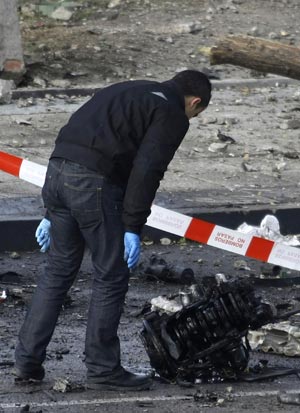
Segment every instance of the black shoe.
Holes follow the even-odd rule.
[[[129,372],[124,369],[121,374],[117,376],[107,377],[92,378],[88,379],[87,384],[87,389],[102,390],[109,390],[132,391],[147,390],[151,387],[152,381],[150,377],[143,375],[137,375]]]
[[[15,366],[13,373],[16,377],[16,381],[42,381],[45,375],[45,371],[43,367],[41,366],[29,371],[24,370]]]

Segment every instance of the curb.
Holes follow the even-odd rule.
[[[161,193],[157,198],[157,204],[192,217],[204,220],[231,229],[235,229],[241,224],[245,222],[250,225],[258,226],[265,215],[270,214],[275,215],[280,222],[282,235],[296,235],[300,233],[300,223],[299,219],[300,208],[289,205],[278,205],[275,211],[267,205],[254,206],[254,205],[243,206],[243,208],[231,207],[206,207],[199,205],[192,205],[188,207],[172,202],[167,202],[163,199],[165,194]],[[9,214],[5,214],[0,215],[0,252],[7,251],[32,251],[38,248],[34,235],[37,227],[44,214],[41,197],[23,197],[16,199],[0,199],[0,211],[9,211]],[[181,237],[145,225],[142,235],[156,242],[165,237],[173,240],[177,240]]]
[[[62,95],[71,96],[88,96],[93,94],[97,91],[109,85],[104,85],[91,85],[79,87],[61,89],[63,88],[47,88],[43,89],[33,88],[23,88],[17,89],[12,91],[12,99],[14,100],[30,98],[45,98],[47,94],[53,97],[58,97]],[[246,79],[238,79],[216,80],[211,81],[213,88],[216,90],[227,88],[246,87],[252,88],[271,87],[285,87],[291,84],[300,83],[297,80],[283,77],[273,77],[269,78],[256,79],[254,78]]]

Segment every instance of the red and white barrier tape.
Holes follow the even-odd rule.
[[[151,214],[148,218],[146,225],[161,230],[195,241],[251,258],[277,265],[294,270],[300,270],[300,249],[277,243],[271,240],[266,239],[232,230],[215,224],[181,214],[152,204]],[[36,185],[42,187],[45,179],[46,167],[0,151],[0,170],[16,176],[26,181]]]

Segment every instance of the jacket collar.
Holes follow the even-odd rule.
[[[180,89],[175,82],[172,79],[167,81],[161,82],[162,85],[167,87],[172,93],[178,102],[180,106],[184,111],[185,107],[185,101],[184,96]]]

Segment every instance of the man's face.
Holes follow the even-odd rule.
[[[195,109],[191,110],[188,116],[189,118],[190,119],[194,117],[196,117],[206,109],[206,107],[199,107],[197,108],[193,108]]]

